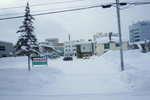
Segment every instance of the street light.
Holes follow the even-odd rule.
[[[116,7],[117,13],[118,27],[119,38],[120,48],[120,57],[121,67],[121,71],[124,71],[124,67],[123,54],[122,43],[122,39],[121,28],[120,15],[120,5],[126,5],[126,3],[119,3],[119,0],[116,0]],[[102,5],[103,8],[108,8],[112,6],[112,4],[108,4],[110,5]]]

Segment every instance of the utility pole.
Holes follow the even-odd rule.
[[[120,15],[120,5],[119,0],[116,0],[116,7],[117,13],[118,27],[119,37],[120,49],[120,53],[121,67],[121,71],[124,71],[124,67],[123,54],[122,45],[122,41],[121,28]]]
[[[30,58],[31,58],[29,53],[28,56],[28,71],[30,71]]]

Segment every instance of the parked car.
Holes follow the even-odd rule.
[[[65,61],[72,61],[73,59],[73,57],[69,56],[67,56],[62,59]]]

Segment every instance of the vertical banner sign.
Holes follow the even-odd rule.
[[[45,58],[33,58],[32,65],[48,65],[47,59]]]

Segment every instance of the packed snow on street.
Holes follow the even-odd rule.
[[[119,51],[110,51],[98,57],[93,55],[90,59],[78,59],[74,57],[72,61],[63,61],[63,57],[61,58],[51,60],[50,58],[48,61],[48,66],[35,66],[31,67],[31,71],[28,72],[27,57],[16,57],[0,58],[0,100],[135,100],[150,100],[150,53],[143,53],[138,50],[131,50],[127,51],[124,51],[124,57],[125,71],[121,72],[120,61],[120,55]]]

